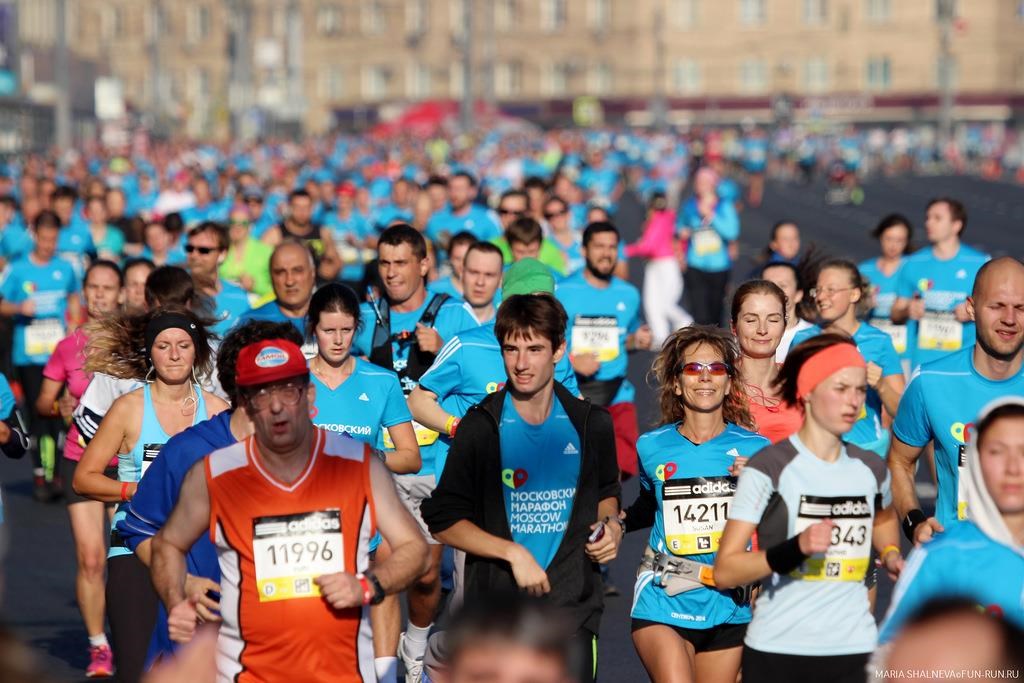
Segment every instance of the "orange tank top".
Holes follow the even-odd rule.
[[[368,607],[334,611],[320,595],[313,579],[322,574],[338,572],[359,573],[368,567],[368,545],[376,527],[369,474],[370,448],[346,435],[316,429],[312,456],[302,474],[289,485],[277,479],[263,466],[252,436],[206,457],[206,476],[211,507],[210,536],[217,549],[221,571],[221,623],[217,654],[218,679],[242,683],[272,681],[312,681],[375,682]]]
[[[803,423],[803,411],[798,407],[791,407],[779,399],[764,398],[763,401],[769,405],[762,405],[751,396],[749,402],[749,409],[756,427],[756,432],[774,444],[787,438],[798,431]]]

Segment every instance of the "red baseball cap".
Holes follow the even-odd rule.
[[[269,339],[254,343],[244,347],[239,353],[236,364],[236,385],[240,387],[249,387],[272,383],[282,380],[307,374],[309,370],[301,349],[292,342],[284,339]]]

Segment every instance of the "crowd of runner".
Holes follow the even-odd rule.
[[[781,215],[754,273],[736,280],[741,204],[759,204],[767,165],[797,162],[800,143],[755,131],[703,138],[573,131],[412,141],[342,138],[232,150],[167,144],[122,154],[96,150],[11,164],[0,180],[0,330],[10,351],[0,378],[0,452],[30,457],[36,501],[67,503],[78,568],[74,588],[91,657],[86,675],[136,682],[153,666],[173,666],[182,645],[216,630],[216,669],[224,681],[592,681],[598,679],[601,614],[606,595],[618,591],[606,578],[626,532],[649,533],[632,592],[632,638],[644,667],[653,681],[857,681],[922,667],[1019,673],[1024,642],[1024,263],[1013,257],[992,258],[967,245],[968,210],[955,197],[936,197],[917,216],[878,216],[878,254],[860,263],[801,248],[801,227]],[[661,426],[641,434],[628,369],[653,357],[650,370]],[[636,190],[648,207],[639,238],[628,245],[614,219],[625,190]],[[873,616],[879,571],[898,581],[882,625]],[[937,483],[934,514],[925,513],[915,483],[922,460]],[[959,627],[990,631],[984,647],[941,646]],[[631,264],[644,267],[642,293],[627,280]],[[637,499],[622,500],[622,481],[638,478]],[[927,246],[909,249],[919,220]]]

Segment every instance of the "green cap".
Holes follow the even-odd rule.
[[[513,295],[543,293],[554,294],[555,282],[551,269],[534,258],[526,258],[512,264],[503,275],[502,297],[507,298]]]

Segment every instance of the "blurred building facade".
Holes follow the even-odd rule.
[[[120,80],[127,103],[175,130],[218,139],[240,129],[294,128],[312,132],[375,122],[398,105],[425,100],[459,100],[466,90],[463,63],[469,54],[472,93],[506,111],[549,122],[571,119],[580,97],[597,104],[607,120],[649,123],[659,110],[669,122],[765,120],[780,116],[866,121],[934,120],[940,103],[940,0],[66,0],[67,39],[75,62]],[[960,0],[954,3],[949,54],[957,120],[1010,120],[1024,116],[1024,3],[1020,0]],[[57,0],[14,0],[18,4],[21,54],[42,54],[53,42]],[[31,72],[22,58],[22,84],[32,89]]]

